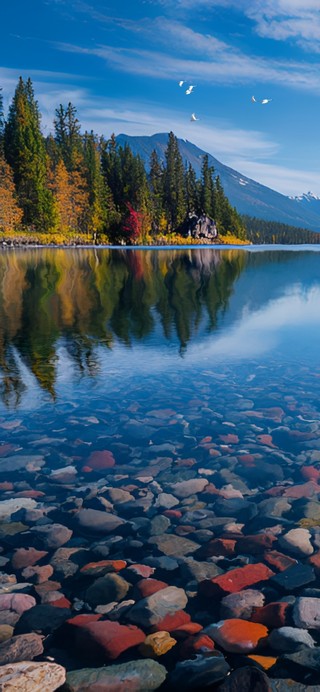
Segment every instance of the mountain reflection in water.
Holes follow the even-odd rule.
[[[36,385],[55,399],[58,370],[71,368],[77,377],[96,378],[104,376],[105,368],[112,367],[114,353],[118,352],[117,366],[130,369],[157,353],[159,357],[169,357],[176,363],[187,354],[199,359],[204,355],[204,348],[215,357],[218,353],[247,350],[250,355],[250,339],[246,341],[246,333],[256,319],[255,333],[267,331],[262,318],[272,323],[276,304],[279,324],[280,301],[284,322],[287,310],[298,316],[301,302],[309,306],[311,289],[316,302],[320,276],[317,253],[268,251],[256,253],[235,249],[222,250],[212,249],[121,250],[109,249],[49,249],[12,250],[0,253],[0,398],[5,405],[18,406],[27,387]],[[309,268],[301,271],[307,261]],[[230,337],[234,346],[230,351]],[[238,339],[238,348],[233,343]]]

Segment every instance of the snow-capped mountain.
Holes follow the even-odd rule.
[[[232,205],[236,207],[239,213],[245,214],[266,220],[276,221],[320,232],[320,199],[310,193],[299,198],[291,198],[281,194],[241,174],[235,170],[225,165],[207,152],[202,150],[188,140],[178,139],[179,149],[185,164],[191,163],[197,175],[200,175],[203,157],[207,153],[209,158],[209,165],[214,166],[215,172],[220,177],[224,190]],[[124,134],[119,134],[116,139],[119,144],[123,146],[127,142],[134,154],[141,156],[148,170],[151,152],[155,149],[160,161],[164,162],[169,133],[159,133],[151,136],[131,136]],[[304,200],[307,196],[309,201]]]

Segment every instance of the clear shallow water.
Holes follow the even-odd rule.
[[[304,400],[310,411],[318,410],[320,325],[320,265],[318,252],[308,248],[254,250],[250,249],[165,249],[158,250],[60,249],[31,249],[0,253],[0,410],[3,441],[7,442],[13,436],[28,446],[28,434],[43,431],[52,438],[53,431],[64,428],[67,438],[73,437],[73,425],[81,429],[86,418],[97,416],[95,423],[86,422],[88,439],[94,445],[98,433],[104,434],[106,422],[99,419],[102,411],[114,412],[113,426],[119,425],[119,416],[133,406],[140,410],[136,417],[141,421],[154,402],[159,409],[174,404],[175,410],[184,415],[192,398],[200,398],[204,406],[219,409],[227,419],[233,411],[234,398],[253,397],[256,407],[266,406],[271,400],[284,407],[286,396],[294,397],[300,406]],[[77,414],[78,424],[68,425],[69,417]],[[24,428],[28,431],[25,441],[21,435]]]

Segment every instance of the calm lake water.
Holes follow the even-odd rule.
[[[71,249],[38,249],[9,251],[0,253],[0,411],[5,422],[18,416],[29,428],[40,425],[48,431],[60,424],[58,420],[75,411],[82,416],[91,416],[103,408],[117,404],[117,413],[131,404],[140,406],[147,411],[153,397],[160,408],[174,402],[182,411],[191,398],[201,398],[205,406],[229,410],[235,397],[248,396],[253,389],[263,406],[267,397],[282,401],[287,388],[288,395],[300,398],[308,394],[309,406],[318,399],[320,328],[320,255],[313,249],[177,249],[149,250]]]
[[[123,634],[111,637],[112,621],[142,626],[140,643],[154,622],[167,637],[168,617],[177,610],[197,628],[210,626],[210,636],[224,651],[210,658],[208,650],[184,649],[177,634],[174,651],[162,656],[161,680],[151,689],[201,689],[203,680],[222,681],[230,668],[246,666],[241,653],[254,652],[261,640],[267,656],[294,650],[291,643],[278,647],[277,639],[266,641],[267,627],[250,623],[250,610],[231,635],[239,639],[233,644],[224,639],[220,618],[243,618],[224,611],[222,596],[253,585],[259,604],[276,602],[292,592],[306,610],[272,619],[270,628],[293,623],[305,634],[308,628],[319,645],[320,630],[304,597],[311,594],[320,619],[320,528],[320,254],[315,247],[219,249],[199,248],[193,249],[37,249],[0,252],[0,535],[3,546],[0,594],[26,587],[45,608],[51,601],[64,607],[50,607],[46,617],[35,606],[21,616],[14,614],[15,633],[56,631],[55,638],[45,636],[45,655],[73,671],[91,664],[91,653],[98,664],[130,660],[130,667],[142,664],[140,649],[123,650]],[[61,631],[55,617],[58,610],[64,620],[77,613],[88,615],[94,610],[104,617],[93,625],[106,632],[106,653],[70,638],[71,630]],[[310,636],[298,668],[281,656],[268,675],[317,685],[320,671],[310,658],[314,641]],[[23,570],[26,546],[44,550],[42,565]],[[119,576],[122,591],[114,591],[116,575],[109,576],[109,560],[123,560]],[[154,611],[141,605],[142,593],[150,593],[163,605]],[[142,591],[149,575],[161,580],[160,591]],[[167,602],[161,588],[177,587]],[[108,640],[120,649],[109,653]],[[201,650],[200,659],[184,661]],[[315,570],[308,561],[315,552]],[[250,689],[247,679],[238,689]],[[189,667],[179,668],[181,658]]]

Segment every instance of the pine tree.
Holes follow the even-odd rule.
[[[0,88],[0,154],[3,153],[4,139],[4,116],[3,103],[2,88]]]
[[[177,139],[172,131],[169,133],[167,149],[165,153],[166,161],[166,167],[164,177],[164,194],[165,210],[169,229],[173,231],[185,218],[187,209],[185,193],[183,161],[179,151]]]
[[[55,139],[62,158],[68,171],[72,171],[78,168],[83,153],[82,148],[81,127],[77,115],[76,109],[70,101],[65,109],[62,104],[55,110],[56,116],[54,120],[55,134]]]
[[[40,128],[40,116],[37,103],[34,97],[33,87],[30,79],[25,83],[20,77],[9,112],[8,119],[5,125],[4,138],[4,146],[6,158],[13,170],[15,183],[20,206],[23,211],[23,222],[28,225],[33,225],[40,230],[46,231],[51,230],[54,225],[54,208],[52,194],[46,187],[47,167],[46,153],[44,141]]]
[[[190,163],[188,167],[185,174],[185,181],[186,197],[187,209],[188,213],[194,213],[198,214],[200,205],[199,198],[199,186],[197,182],[196,175],[195,171]]]
[[[86,132],[84,136],[84,154],[85,172],[89,194],[89,230],[95,233],[106,230],[110,214],[112,207],[108,209],[108,202],[110,205],[110,191],[106,189],[106,184],[102,173],[100,153],[97,138],[93,132],[89,133]]]
[[[15,188],[12,169],[6,161],[2,153],[0,151],[0,230],[6,232],[14,230],[21,222],[23,214],[22,210],[19,208],[16,197]]]

